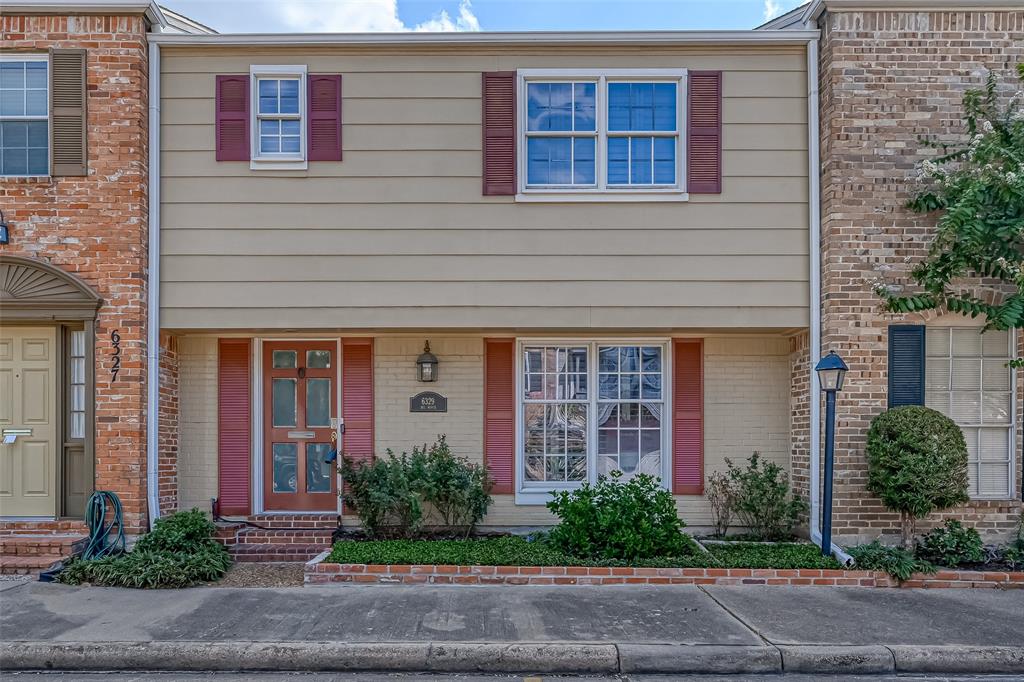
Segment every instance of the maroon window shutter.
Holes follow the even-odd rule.
[[[689,495],[700,495],[703,491],[703,342],[699,339],[674,340],[673,397],[673,431],[672,490],[674,494]]]
[[[373,377],[373,338],[345,338],[342,343],[343,352],[342,361],[342,416],[344,420],[345,430],[342,436],[342,453],[353,460],[372,460],[374,452],[374,400]]]
[[[216,80],[216,161],[246,161],[250,159],[249,75],[217,75]]]
[[[722,71],[689,71],[688,76],[687,156],[687,192],[698,194],[718,194],[722,192],[721,141],[722,119],[721,115],[722,101]]]
[[[220,339],[218,358],[218,498],[220,513],[224,515],[242,515],[250,513],[251,406],[251,360],[250,341],[246,339]]]
[[[509,494],[513,493],[515,386],[514,340],[510,339],[485,339],[484,431],[484,462],[494,483],[493,492],[497,494]]]
[[[482,77],[483,146],[483,195],[516,195],[516,101],[515,72],[483,72]]]
[[[337,74],[308,75],[308,161],[338,161],[342,160],[341,127],[341,75]]]

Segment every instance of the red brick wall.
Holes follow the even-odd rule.
[[[790,338],[790,356],[791,378],[790,407],[791,481],[794,493],[810,504],[809,473],[810,434],[809,421],[810,417],[809,386],[810,359],[809,332],[803,332]]]
[[[178,468],[177,464],[179,428],[179,371],[177,338],[166,333],[162,333],[160,339],[159,439],[159,453],[158,470],[159,502],[161,513],[165,515],[178,510]]]
[[[44,51],[51,47],[84,48],[88,49],[88,177],[2,179],[0,183],[0,205],[11,228],[11,244],[0,247],[1,254],[19,255],[45,261],[77,275],[103,297],[96,330],[96,488],[115,491],[124,503],[126,528],[137,531],[146,525],[146,495],[145,416],[147,221],[147,48],[144,19],[140,16],[32,16],[0,15],[0,41],[6,54],[16,50]],[[116,382],[111,379],[111,331],[119,331],[122,363]]]
[[[839,539],[866,538],[896,531],[898,519],[865,490],[867,467],[863,452],[865,434],[871,419],[887,406],[887,325],[898,321],[923,322],[921,315],[903,317],[882,313],[872,288],[875,281],[904,282],[912,263],[925,253],[931,233],[931,219],[910,213],[903,205],[915,187],[916,163],[922,159],[917,135],[934,135],[955,140],[961,129],[961,97],[966,89],[983,84],[983,68],[989,67],[1008,80],[1016,63],[1024,60],[1024,12],[912,12],[827,12],[821,20],[822,39],[820,57],[822,188],[823,352],[833,349],[843,355],[851,369],[838,404],[834,533]],[[1021,450],[1018,440],[1016,500],[996,502],[973,502],[951,514],[933,515],[932,523],[953,516],[965,519],[988,536],[1008,533],[1020,513]],[[1022,406],[1018,400],[1018,425]]]

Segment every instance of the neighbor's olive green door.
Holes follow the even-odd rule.
[[[0,333],[0,429],[6,435],[17,437],[11,443],[5,437],[0,444],[0,517],[52,517],[56,515],[57,489],[57,353],[56,327],[21,327],[5,326]]]

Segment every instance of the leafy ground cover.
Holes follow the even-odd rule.
[[[784,569],[807,568],[842,568],[834,558],[821,556],[817,546],[799,543],[760,544],[744,543],[716,544],[708,547],[709,553],[704,553],[690,540],[688,553],[674,557],[660,557],[634,560],[584,559],[559,552],[542,540],[531,541],[518,535],[508,537],[459,540],[411,540],[341,541],[336,543],[326,561],[332,563],[465,565],[528,566],[597,566],[775,568]]]

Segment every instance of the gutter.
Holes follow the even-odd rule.
[[[159,493],[159,439],[160,333],[160,146],[160,47],[151,40],[149,46],[149,111],[148,144],[149,155],[148,170],[148,262],[147,375],[146,427],[147,441],[147,493],[149,525],[151,529],[160,516]]]
[[[814,366],[822,355],[821,346],[822,325],[821,316],[821,246],[820,129],[819,111],[820,103],[818,63],[819,44],[817,38],[807,43],[808,109],[809,219],[810,290],[809,307],[810,314],[808,383],[809,417],[809,488],[810,504],[809,533],[812,541],[820,546],[822,541],[821,530],[820,475],[821,447],[821,409],[820,388]],[[833,542],[831,546],[832,555],[843,564],[849,564],[853,560],[843,549]]]
[[[461,45],[482,46],[505,45],[528,46],[545,45],[666,45],[701,44],[763,44],[804,45],[818,37],[818,30],[745,30],[741,31],[651,31],[511,32],[391,33],[301,33],[192,35],[164,33],[151,35],[150,41],[161,45],[200,46],[414,46],[430,45],[447,46]]]

